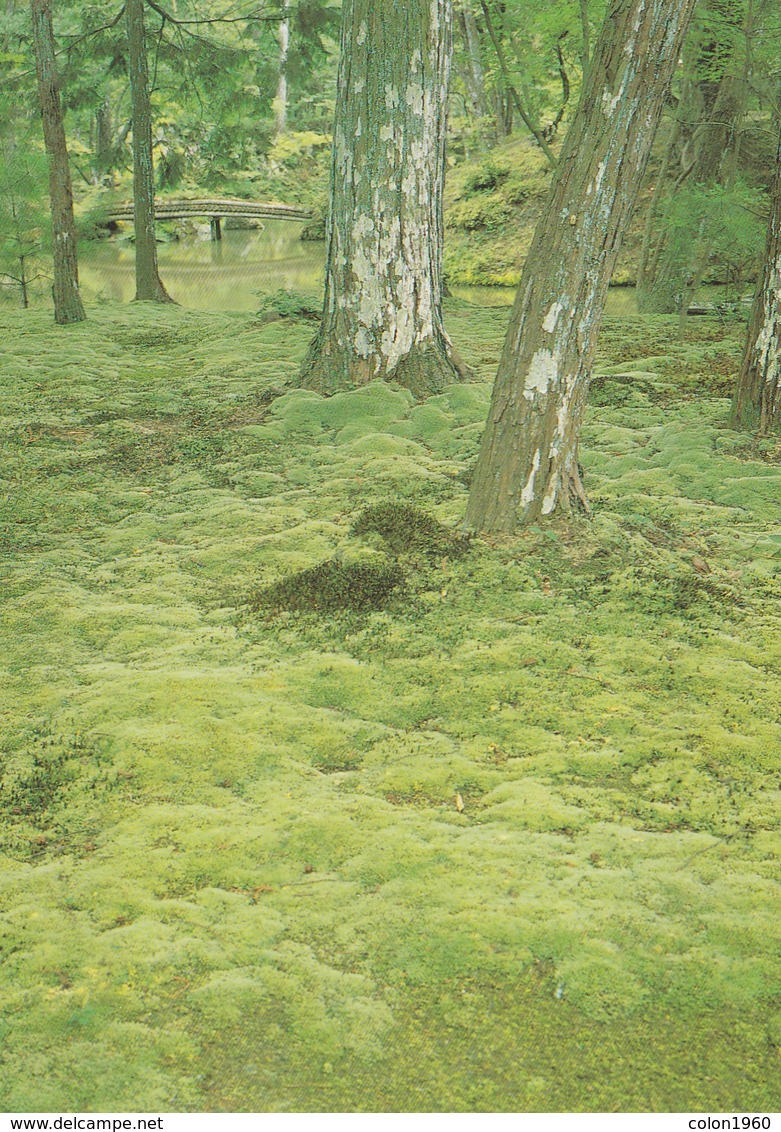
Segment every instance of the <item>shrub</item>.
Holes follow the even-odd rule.
[[[464,192],[468,194],[479,192],[493,191],[507,180],[511,171],[509,164],[489,158],[473,172],[469,174],[464,182]]]

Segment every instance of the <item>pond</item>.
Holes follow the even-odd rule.
[[[159,271],[170,294],[181,306],[198,309],[251,311],[257,308],[260,296],[281,289],[321,294],[324,273],[325,243],[299,240],[302,224],[285,220],[265,221],[262,229],[224,230],[222,241],[211,241],[207,232],[158,245]],[[122,302],[131,302],[135,292],[133,244],[128,239],[112,238],[79,242],[79,268],[82,290],[88,303],[101,297]],[[478,306],[510,306],[514,299],[515,288],[451,284],[452,295]],[[638,313],[633,287],[611,287],[607,297],[606,314],[616,316],[634,316]],[[51,305],[49,283],[43,281],[33,288],[33,302]],[[0,302],[18,306],[18,291],[5,286],[0,291]],[[724,298],[723,288],[708,287],[701,297],[714,302]]]
[[[224,230],[222,241],[213,241],[205,234],[158,245],[158,258],[161,275],[170,294],[184,306],[199,309],[222,310],[255,310],[258,304],[258,292],[268,293],[283,289],[317,292],[323,285],[325,242],[300,241],[301,224],[289,221],[266,221],[262,230]],[[134,296],[134,247],[128,240],[112,238],[81,243],[79,251],[80,278],[88,298],[93,294],[128,303]],[[516,288],[462,285],[454,285],[450,287],[454,296],[479,306],[510,306]],[[636,311],[633,288],[611,287],[606,313],[616,315],[634,315]]]
[[[213,241],[207,236],[191,236],[158,245],[158,261],[161,276],[170,295],[184,307],[213,310],[255,310],[258,305],[258,292],[273,292],[281,288],[312,292],[322,286],[325,245],[321,242],[302,242],[299,238],[302,225],[293,221],[265,221],[263,230],[224,230],[222,240]],[[88,297],[90,293],[125,302],[132,301],[135,291],[133,243],[121,237],[81,242],[79,249],[79,274]]]

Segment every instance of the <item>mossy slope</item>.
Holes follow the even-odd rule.
[[[284,385],[294,380],[311,328],[173,309],[101,307],[88,322],[60,331],[45,314],[2,314],[4,648],[0,684],[3,850],[2,1106],[7,1110],[683,1109],[777,1109],[781,1016],[778,909],[781,540],[777,532],[781,469],[724,427],[729,361],[739,353],[739,332],[702,320],[680,345],[674,321],[608,322],[582,456],[596,515],[455,554],[385,542],[357,521],[368,505],[400,503],[456,530],[507,314],[451,304],[448,328],[480,379],[415,406],[406,392],[380,384],[327,399]],[[379,610],[253,609],[257,589],[323,563],[390,553],[406,584]]]

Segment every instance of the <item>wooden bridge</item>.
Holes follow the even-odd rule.
[[[276,219],[302,221],[313,218],[311,212],[299,207],[273,203],[220,199],[199,199],[195,200],[155,200],[155,217],[159,220],[181,219],[190,216],[209,218],[212,239],[218,240],[222,238],[221,219],[232,217],[254,219]],[[108,210],[106,216],[107,222],[134,221],[134,202],[129,202]]]

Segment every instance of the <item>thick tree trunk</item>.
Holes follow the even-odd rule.
[[[45,146],[48,158],[53,235],[53,294],[56,323],[63,324],[83,321],[86,317],[79,293],[76,242],[71,181],[55,58],[51,4],[50,0],[32,0],[32,25],[38,89],[42,117]]]
[[[548,200],[524,268],[493,393],[492,401],[468,503],[466,525],[487,532],[510,532],[519,524],[577,506],[587,507],[578,464],[578,440],[592,362],[609,282],[649,155],[651,145],[695,0],[611,0],[574,120],[567,135]]]
[[[763,273],[756,295],[748,331],[746,347],[732,410],[733,427],[756,427],[763,434],[778,426],[781,416],[781,138],[779,140]]]
[[[144,0],[126,0],[125,11],[128,42],[128,69],[131,92],[133,124],[135,264],[136,278],[136,300],[172,302],[159,276],[155,232],[154,193],[151,111],[144,19]]]
[[[407,0],[403,5],[385,0],[344,0],[337,95],[323,321],[302,369],[302,384],[327,394],[379,379],[397,381],[422,398],[459,379],[462,370],[443,328],[441,306],[442,203],[446,114],[451,38],[451,5],[448,0]]]

